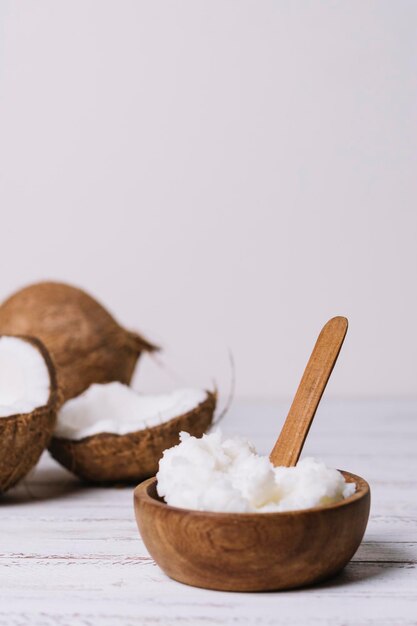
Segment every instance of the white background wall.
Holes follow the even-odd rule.
[[[0,298],[27,282],[49,277],[79,284],[103,300],[125,324],[140,329],[167,347],[165,360],[179,381],[202,385],[215,377],[225,391],[229,383],[228,346],[235,354],[238,395],[285,396],[293,393],[320,326],[333,314],[346,314],[352,325],[329,391],[338,396],[416,394],[417,326],[417,122],[417,3],[413,0],[292,1],[288,0],[59,0],[1,1],[0,6]],[[143,368],[142,388],[159,389],[175,384],[168,374],[151,363]]]

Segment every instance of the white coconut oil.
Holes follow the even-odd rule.
[[[163,457],[160,461],[157,477],[157,492],[169,505],[203,511],[253,513],[289,511],[303,509],[335,503],[347,498],[355,492],[355,484],[346,482],[340,471],[326,467],[324,463],[312,458],[304,458],[294,467],[274,467],[266,456],[258,455],[253,445],[243,438],[224,439],[220,431],[196,438],[182,431],[179,444],[165,451]]]

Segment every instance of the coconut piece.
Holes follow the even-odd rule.
[[[10,336],[0,336],[0,492],[4,492],[23,478],[36,463],[49,442],[55,425],[58,396],[55,368],[46,349],[40,341],[34,338]]]
[[[138,482],[156,473],[163,451],[179,442],[179,433],[184,430],[195,436],[202,436],[211,424],[216,404],[216,393],[191,390],[180,390],[173,393],[159,396],[146,396],[138,394],[128,387],[114,383],[107,385],[94,385],[81,396],[66,403],[59,412],[56,430],[49,449],[53,457],[65,467],[85,481],[103,483]]]
[[[143,351],[152,351],[157,348],[138,334],[125,330],[115,320],[99,303],[82,290],[63,283],[44,282],[31,285],[15,293],[0,306],[0,334],[37,336],[46,346],[56,366],[58,382],[64,400],[77,396],[94,383],[102,383],[114,380],[129,384],[137,361]]]

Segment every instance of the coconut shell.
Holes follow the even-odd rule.
[[[157,348],[138,334],[125,330],[115,320],[101,305],[84,291],[66,284],[51,282],[43,282],[31,285],[15,293],[0,306],[0,334],[23,335],[38,337],[47,348],[56,366],[58,381],[64,401],[80,394],[92,384],[118,381],[129,385],[137,361],[143,351],[152,351]]]
[[[6,417],[0,418],[0,493],[7,490],[19,482],[36,464],[43,451],[48,445],[55,427],[57,407],[59,403],[59,393],[57,389],[57,382],[55,368],[47,351],[39,340],[27,337],[19,337],[35,346],[40,351],[48,369],[50,380],[50,395],[46,405],[36,408],[33,412],[25,414],[17,414]]]
[[[96,483],[137,483],[155,474],[158,469],[158,464],[164,450],[179,443],[179,432],[185,431],[196,437],[202,436],[207,430],[212,422],[217,398],[216,393],[207,392],[207,398],[194,409],[187,413],[157,426],[122,435],[102,433],[88,437],[78,441],[53,437],[49,449],[53,457],[66,468],[85,481]]]

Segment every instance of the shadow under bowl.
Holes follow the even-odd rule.
[[[168,506],[156,493],[156,478],[152,478],[139,485],[134,492],[135,514],[140,534],[150,554],[165,573],[173,579],[189,585],[210,589],[232,591],[257,591],[280,590],[305,586],[322,581],[336,574],[346,566],[358,548],[365,532],[370,510],[370,489],[368,483],[359,476],[343,471],[346,481],[356,483],[356,491],[352,496],[336,504],[296,511],[273,513],[220,513],[191,510]]]

